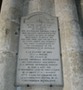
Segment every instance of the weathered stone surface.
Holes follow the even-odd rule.
[[[61,43],[62,55],[63,67],[64,83],[64,89],[62,90],[79,90],[77,89],[82,90],[83,88],[83,86],[81,82],[83,82],[83,78],[81,77],[83,74],[83,70],[82,72],[83,66],[82,67],[83,60],[83,56],[82,58],[83,52],[83,45],[82,47],[83,40],[82,38],[80,29],[78,19],[76,8],[74,0],[55,0],[55,7],[56,15],[59,19],[60,29]]]
[[[25,0],[24,3],[23,12],[23,16],[26,16],[31,13],[36,12],[42,12],[47,13],[53,15],[54,11],[54,4],[53,0]]]
[[[17,49],[18,35],[20,23],[19,25],[19,19],[22,15],[25,16],[26,16],[31,13],[36,12],[44,12],[58,17],[59,19],[60,34],[61,40],[62,57],[63,67],[64,85],[64,86],[63,90],[82,90],[83,88],[83,50],[83,36],[80,29],[78,19],[76,8],[74,0],[36,0],[3,0],[2,8],[0,16],[0,73],[0,89],[3,90],[14,90],[16,89],[14,85],[15,76],[16,58]],[[30,86],[29,88],[27,87],[19,87],[18,90],[53,90],[57,89],[58,90],[62,90],[62,87],[57,88],[53,86],[54,87],[42,86]],[[21,11],[23,7],[23,12],[21,15]],[[24,1],[24,6],[22,6],[23,4]],[[82,2],[81,5],[82,7]]]
[[[19,0],[3,0],[2,7],[0,15],[0,89],[3,90],[16,90],[15,83],[15,78],[16,62],[16,56],[17,50],[18,38],[20,22],[19,18],[21,17],[21,8],[22,4],[21,2],[23,1]]]

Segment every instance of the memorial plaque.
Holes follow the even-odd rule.
[[[33,14],[29,16],[25,17],[22,18],[21,21],[20,35],[19,42],[18,60],[17,63],[17,79],[16,81],[17,85],[61,85],[63,84],[62,79],[62,72],[61,63],[60,52],[59,35],[57,22],[57,18],[55,17],[53,17],[47,14],[37,13],[38,14]]]

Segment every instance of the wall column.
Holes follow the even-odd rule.
[[[63,90],[82,90],[83,88],[83,83],[82,85],[83,79],[83,45],[82,47],[83,43],[83,39],[81,33],[81,31],[79,25],[78,17],[76,7],[74,0],[55,0],[55,7],[56,15],[59,19],[59,26],[60,30],[61,44],[62,54],[63,70],[64,82],[64,86]]]
[[[18,38],[19,26],[20,26],[19,22],[21,15],[22,0],[3,0],[1,11],[0,16],[0,90],[16,90],[15,83],[15,77],[16,61],[16,56],[17,50]]]

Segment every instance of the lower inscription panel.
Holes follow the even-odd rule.
[[[57,21],[57,18],[55,18],[45,14],[36,14],[34,17],[32,14],[32,17],[23,17],[21,21],[21,26],[19,42],[18,60],[17,63],[17,79],[16,81],[17,85],[62,85],[62,74],[61,63],[60,52],[59,37]]]

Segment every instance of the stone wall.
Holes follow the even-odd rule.
[[[78,16],[76,7],[75,2],[74,0],[22,0],[3,0],[2,8],[0,16],[0,73],[0,89],[3,90],[16,90],[15,83],[15,75],[16,65],[16,61],[18,46],[18,41],[20,26],[20,19],[22,16],[26,16],[29,14],[36,12],[40,12],[47,13],[54,16],[57,16],[59,21],[60,36],[61,42],[62,58],[63,68],[64,86],[62,87],[58,87],[52,86],[54,87],[44,86],[39,86],[21,87],[16,88],[19,90],[63,90],[82,90],[83,88],[83,38],[79,24]]]

